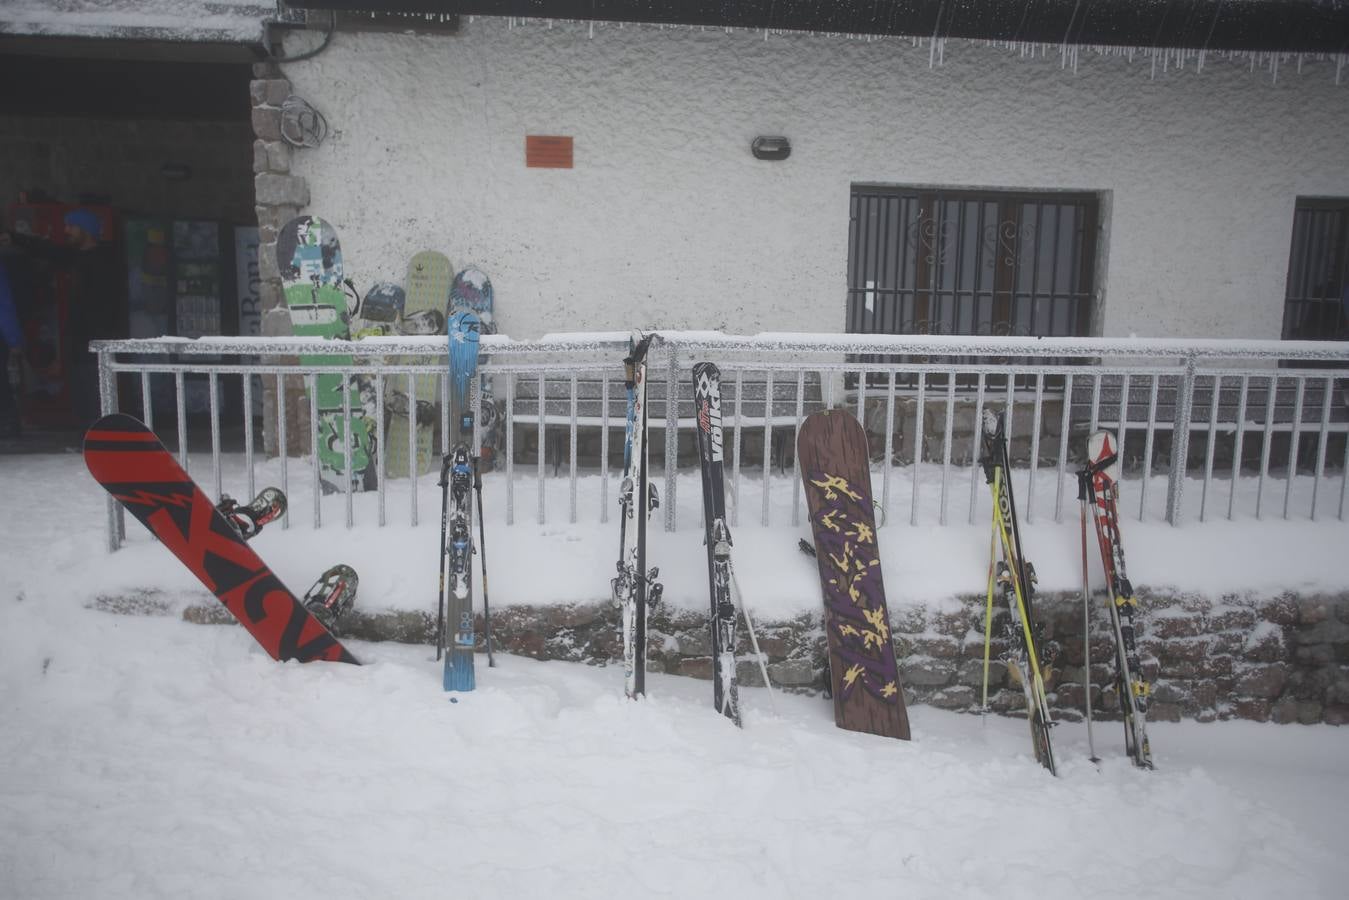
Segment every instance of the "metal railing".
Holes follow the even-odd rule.
[[[802,502],[794,449],[799,422],[814,409],[847,405],[868,426],[883,522],[895,523],[897,495],[907,481],[909,523],[949,524],[951,501],[968,492],[968,520],[974,523],[983,477],[978,461],[982,411],[1004,410],[1014,459],[1027,475],[1022,509],[1033,522],[1052,492],[1052,518],[1061,519],[1086,432],[1101,426],[1117,430],[1140,519],[1149,516],[1150,484],[1165,477],[1165,503],[1152,513],[1176,524],[1189,514],[1205,521],[1222,504],[1229,519],[1247,506],[1258,519],[1268,512],[1267,483],[1282,480],[1281,515],[1345,516],[1349,441],[1349,343],[1312,342],[763,334],[755,336],[661,332],[653,345],[648,374],[650,423],[665,439],[651,442],[654,467],[663,467],[665,528],[678,528],[679,466],[694,467],[691,365],[706,358],[722,368],[732,522],[741,526],[742,486],[759,481],[759,525],[770,526],[786,505],[793,525],[800,521]],[[450,427],[444,337],[327,341],[315,338],[175,338],[96,342],[104,412],[136,411],[155,429],[157,399],[171,393],[172,403],[160,403],[159,425],[172,418],[175,451],[186,467],[193,434],[208,431],[212,489],[221,494],[224,433],[241,442],[247,496],[255,493],[259,422],[269,451],[290,447],[290,396],[303,384],[308,410],[308,449],[319,442],[316,378],[334,372],[364,386],[361,410],[352,411],[351,391],[344,391],[342,435],[351,435],[353,412],[374,418],[376,448],[406,439],[408,461],[416,460],[416,426],[411,416],[404,434],[386,433],[391,390],[407,395],[407,409],[417,409],[415,375],[437,374],[440,447],[449,445]],[[564,438],[569,522],[578,521],[578,478],[599,475],[599,522],[607,521],[625,420],[622,360],[629,344],[625,333],[553,335],[533,342],[484,335],[478,371],[499,410],[498,470],[505,481],[506,521],[513,524],[532,449],[538,523],[549,521],[547,485],[560,479]],[[314,528],[323,524],[318,455],[306,450]],[[392,479],[381,451],[377,454],[377,524],[387,523],[386,491]],[[123,533],[119,507],[109,500],[109,542],[115,550]],[[289,494],[293,457],[278,453],[280,487]],[[264,417],[252,415],[259,379],[273,403]],[[355,525],[356,490],[346,478],[345,524]],[[187,401],[191,384],[205,384],[205,401],[195,414]],[[342,365],[300,364],[301,355],[343,357]],[[418,524],[417,489],[409,490],[408,523]],[[1198,486],[1198,509],[1185,506],[1186,488]],[[474,410],[481,422],[482,394],[474,390]],[[551,478],[546,464],[550,447],[555,456]],[[350,438],[343,454],[350,472]]]

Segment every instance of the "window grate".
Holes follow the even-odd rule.
[[[854,185],[851,197],[847,314],[846,330],[851,333],[887,334],[1085,336],[1090,333],[1093,312],[1099,204],[1094,194],[945,190]],[[914,361],[907,359],[867,359],[876,362]]]
[[[1286,339],[1313,340],[1349,340],[1349,199],[1329,200],[1299,199],[1296,203],[1285,297],[1282,337]]]

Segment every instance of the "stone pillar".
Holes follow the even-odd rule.
[[[276,260],[277,231],[309,202],[308,188],[302,177],[291,174],[292,147],[281,138],[281,105],[291,93],[291,85],[273,62],[254,65],[254,79],[250,85],[253,130],[255,135],[253,161],[256,213],[259,230],[259,288],[262,312],[262,335],[267,336],[291,336],[292,331]],[[298,455],[308,451],[308,408],[302,383],[298,379],[286,379],[287,455]],[[278,454],[276,378],[264,378],[264,448],[269,455]],[[280,362],[279,357],[267,361]]]

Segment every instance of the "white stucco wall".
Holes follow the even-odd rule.
[[[335,222],[357,285],[402,278],[407,259],[419,249],[443,249],[458,267],[475,262],[495,281],[502,330],[522,339],[549,331],[645,328],[842,331],[844,322],[850,184],[856,182],[1108,192],[1100,332],[1106,335],[1278,338],[1294,205],[1297,196],[1349,196],[1349,84],[1335,86],[1333,64],[1308,62],[1300,75],[1285,65],[1279,75],[1211,57],[1203,71],[1153,72],[1147,61],[1084,54],[1078,72],[1061,69],[1058,57],[1026,59],[1002,49],[952,41],[941,66],[929,67],[929,50],[906,41],[606,25],[527,23],[476,17],[455,37],[339,34],[324,55],[284,68],[298,92],[326,115],[334,132],[319,149],[296,152],[294,171],[309,180],[312,211]],[[526,169],[526,134],[574,135],[574,170]],[[794,148],[786,162],[755,161],[748,145],[759,134],[786,134]]]

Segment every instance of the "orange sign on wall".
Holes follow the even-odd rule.
[[[573,138],[569,136],[526,135],[526,166],[533,168],[573,168]]]

